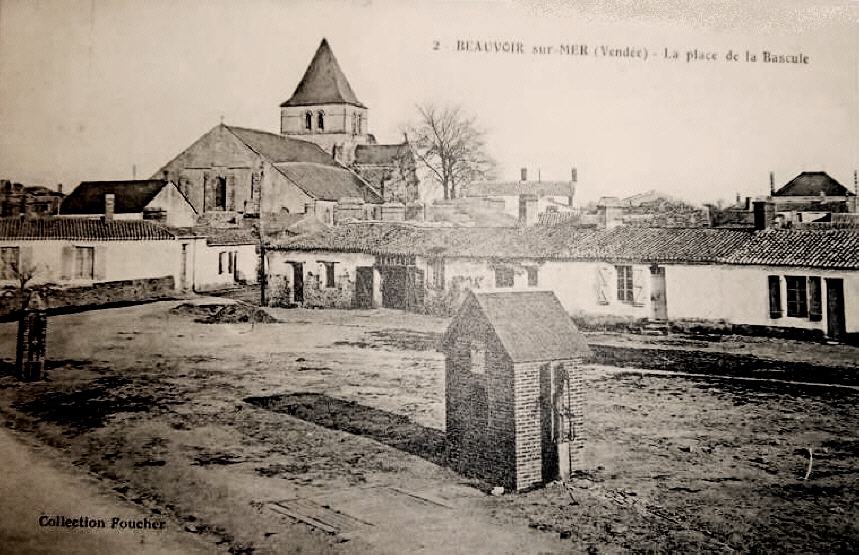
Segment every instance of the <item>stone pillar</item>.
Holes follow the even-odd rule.
[[[18,378],[23,381],[35,381],[41,379],[44,375],[46,345],[47,315],[44,304],[38,294],[34,291],[31,295],[19,321],[18,339],[16,354],[16,373]]]

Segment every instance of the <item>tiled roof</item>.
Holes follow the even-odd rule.
[[[224,126],[250,148],[273,163],[292,162],[309,162],[338,167],[340,166],[333,158],[316,144],[286,137],[280,135],[258,130],[231,126]]]
[[[454,330],[461,325],[469,326],[471,322],[459,320],[474,317],[475,308],[483,315],[492,327],[513,363],[573,359],[586,356],[590,353],[584,336],[580,333],[552,291],[478,292],[470,291],[457,316],[452,323],[446,336],[446,342],[456,335]]]
[[[859,230],[770,230],[755,232],[746,230],[699,228],[646,228],[622,226],[609,230],[576,227],[564,224],[552,227],[520,228],[463,228],[418,226],[402,223],[369,223],[364,222],[340,225],[317,234],[300,236],[273,243],[272,247],[293,250],[307,250],[497,259],[547,259],[642,263],[708,264],[717,263],[798,266],[828,268],[859,268]]]
[[[400,158],[412,155],[407,143],[402,144],[386,145],[375,144],[357,145],[355,151],[355,165],[391,165],[396,163]]]
[[[47,218],[33,219],[5,218],[0,221],[0,239],[25,240],[90,240],[101,241],[124,240],[173,240],[175,236],[163,228],[150,222],[137,220],[120,220],[104,221],[100,219],[70,218]]]
[[[859,231],[843,229],[825,230],[779,230],[774,229],[756,232],[743,246],[724,258],[725,263],[739,264],[795,266],[841,269],[859,269]]]
[[[854,194],[825,172],[803,172],[773,194],[773,196],[816,196],[820,195],[829,196],[851,196]]]
[[[535,194],[539,197],[546,196],[573,196],[576,186],[570,181],[542,181],[538,182],[530,181],[479,181],[468,184],[467,196],[471,197],[494,196],[514,196],[525,193]]]
[[[357,98],[341,69],[326,39],[323,39],[305,73],[290,99],[280,105],[281,107],[298,106],[307,106],[325,104],[348,104],[363,108],[365,107]]]
[[[580,220],[579,214],[572,212],[543,212],[538,215],[538,224],[545,226],[553,226],[563,222],[576,221]]]
[[[155,179],[148,180],[94,181],[81,182],[63,201],[60,208],[60,213],[73,215],[88,214],[105,214],[105,194],[115,194],[115,200],[114,213],[142,213],[145,207],[167,184],[167,180]]]
[[[343,168],[303,162],[277,164],[276,167],[282,174],[309,195],[319,200],[337,201],[345,197],[356,197],[361,198],[366,202],[381,202],[380,197],[364,182],[354,173]]]

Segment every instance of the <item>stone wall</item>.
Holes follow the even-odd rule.
[[[354,279],[349,276],[338,275],[335,281],[334,287],[324,287],[319,277],[314,275],[311,279],[306,279],[304,285],[304,307],[309,308],[329,308],[346,309],[353,308],[355,304],[356,292],[356,284]]]
[[[96,307],[119,303],[138,302],[174,297],[176,292],[173,275],[160,278],[129,280],[97,283],[89,287],[62,288],[49,286],[38,290],[49,311],[55,311],[70,307]],[[0,318],[14,318],[14,313],[21,307],[20,292],[14,289],[7,289],[0,293]]]

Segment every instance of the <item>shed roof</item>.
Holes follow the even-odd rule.
[[[336,201],[345,197],[356,197],[361,198],[366,202],[381,202],[380,196],[354,173],[341,167],[305,162],[276,163],[275,167],[287,178],[309,195],[319,200]]]
[[[250,148],[273,163],[292,162],[311,162],[331,166],[339,167],[339,165],[332,157],[316,144],[287,137],[281,135],[259,130],[232,126],[224,126]]]
[[[0,239],[15,240],[90,240],[99,241],[132,240],[169,240],[175,238],[173,234],[161,227],[147,221],[135,220],[117,220],[105,221],[101,219],[67,218],[58,217],[33,219],[7,218],[0,219]]]
[[[452,340],[458,326],[471,324],[460,319],[473,317],[475,308],[483,315],[494,331],[513,363],[573,359],[586,356],[590,353],[586,340],[573,323],[554,293],[550,291],[480,292],[471,291],[448,329],[445,342]]]
[[[105,214],[105,194],[114,194],[115,198],[114,213],[140,213],[169,182],[161,179],[151,179],[149,180],[91,181],[84,181],[69,194],[63,201],[60,208],[60,213],[73,215],[84,214]]]
[[[829,176],[826,172],[821,171],[819,172],[803,172],[773,194],[773,196],[853,196],[852,192],[842,185],[836,180]]]
[[[348,104],[363,108],[365,107],[357,98],[339,65],[326,39],[323,39],[306,70],[304,75],[299,83],[290,99],[281,104],[281,107],[318,105],[323,104]]]

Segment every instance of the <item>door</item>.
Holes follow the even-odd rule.
[[[846,332],[845,327],[844,292],[842,279],[826,279],[827,301],[827,334],[830,339],[835,340],[843,340]]]
[[[303,291],[304,284],[303,283],[303,263],[292,262],[293,272],[293,303],[298,304],[304,302]]]
[[[556,480],[559,475],[558,441],[560,428],[559,414],[556,409],[558,402],[558,393],[554,373],[549,363],[540,367],[540,417],[542,472],[542,481],[546,483]]]
[[[667,308],[666,289],[665,268],[660,266],[654,266],[650,268],[651,276],[651,296],[652,320],[662,321],[667,320]]]
[[[372,267],[357,267],[356,272],[356,287],[355,308],[373,308],[373,273],[374,271]]]
[[[408,272],[406,266],[388,266],[379,269],[383,277],[382,284],[382,291],[383,307],[387,308],[402,309],[406,309],[408,304],[407,300],[408,290],[407,279],[408,281]]]
[[[182,244],[182,253],[181,260],[180,279],[181,281],[179,285],[179,289],[183,291],[188,289],[188,271],[189,267],[188,260],[188,244]]]

